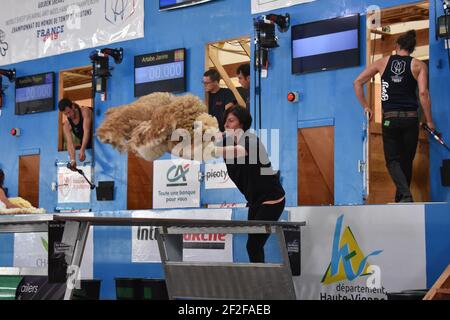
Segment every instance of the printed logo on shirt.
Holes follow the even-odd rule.
[[[391,70],[395,75],[396,76],[392,76],[392,80],[394,83],[398,83],[402,82],[403,78],[401,75],[405,72],[406,68],[406,62],[404,61],[394,60],[391,65]]]
[[[389,99],[389,94],[388,96],[387,90],[389,87],[389,83],[383,80],[382,81],[382,85],[381,100],[384,101],[388,101]]]

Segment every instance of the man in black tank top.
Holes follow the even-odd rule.
[[[381,76],[382,128],[384,153],[387,169],[396,186],[395,202],[413,202],[410,186],[412,178],[412,168],[418,141],[419,129],[417,88],[427,124],[433,131],[435,127],[432,120],[430,97],[428,87],[428,72],[426,64],[410,56],[416,47],[416,34],[413,29],[398,38],[396,44],[396,54],[376,61],[360,74],[354,82],[355,93],[361,105],[371,118],[373,112],[364,95],[364,85],[379,72]]]
[[[79,104],[73,103],[70,99],[64,98],[59,101],[58,108],[67,118],[63,125],[63,130],[67,145],[71,167],[76,168],[75,148],[72,136],[72,132],[81,141],[81,145],[79,148],[78,160],[83,161],[86,159],[85,150],[92,147],[91,135],[92,123],[92,109],[87,107],[80,108]]]

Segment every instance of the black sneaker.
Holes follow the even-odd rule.
[[[401,203],[407,203],[414,202],[413,198],[411,197],[405,197],[401,198],[398,202]]]

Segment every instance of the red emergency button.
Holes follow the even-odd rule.
[[[298,92],[289,92],[287,96],[288,101],[291,102],[297,102],[299,97],[299,96]]]
[[[12,128],[10,131],[11,135],[14,136],[20,136],[20,129],[18,128]]]

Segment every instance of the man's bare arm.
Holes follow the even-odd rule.
[[[431,100],[428,87],[428,69],[425,63],[419,61],[420,65],[419,64],[420,68],[417,80],[419,91],[419,99],[422,106],[427,124],[430,129],[434,130],[435,128],[432,118],[431,105]]]
[[[353,84],[354,86],[355,93],[360,104],[366,112],[369,112],[370,118],[372,115],[372,110],[365,96],[364,89],[364,85],[373,77],[379,72],[380,68],[381,60],[379,60],[374,63],[365,69],[355,80]]]
[[[63,131],[67,145],[69,156],[70,161],[73,162],[75,161],[75,148],[73,143],[71,126],[70,125],[67,120],[66,120],[63,125]]]
[[[83,113],[83,137],[80,152],[84,154],[86,148],[89,142],[91,133],[92,121],[92,110],[89,108],[85,108],[81,109]],[[84,159],[79,159],[84,162]]]
[[[3,189],[0,188],[0,201],[2,201],[5,205],[7,209],[10,208],[20,208],[20,207],[10,202],[3,190]]]

